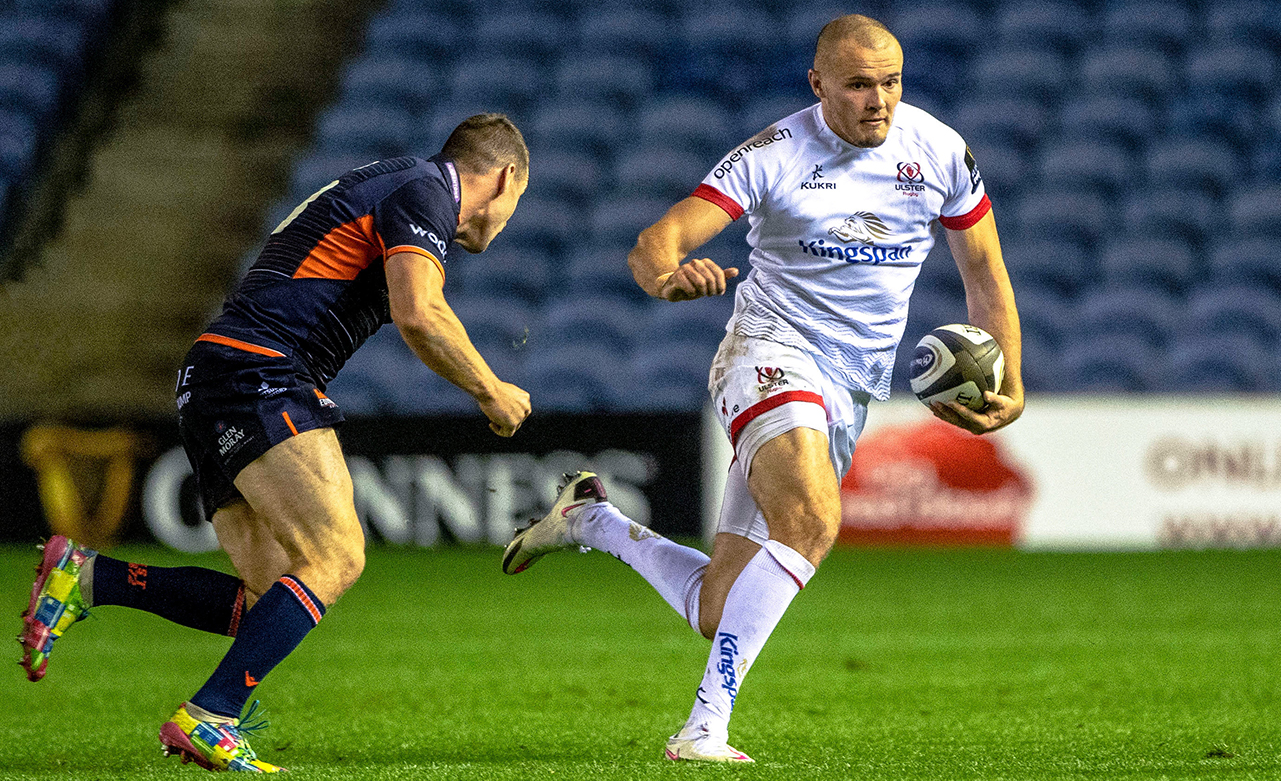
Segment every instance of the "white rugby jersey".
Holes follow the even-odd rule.
[[[888,398],[895,351],[904,331],[909,299],[921,264],[933,246],[932,221],[958,231],[974,225],[991,209],[980,174],[960,135],[921,109],[899,102],[886,141],[876,148],[859,148],[846,143],[827,126],[819,103],[777,122],[724,157],[693,194],[722,207],[733,219],[748,214],[751,272],[737,286],[734,313],[726,330],[791,346],[815,354],[845,384],[883,400]]]

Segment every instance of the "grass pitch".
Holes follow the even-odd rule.
[[[661,760],[663,743],[687,712],[709,650],[632,571],[604,554],[557,554],[518,577],[501,575],[498,550],[417,551],[374,549],[363,578],[259,689],[273,727],[254,743],[263,758],[290,768],[296,779],[949,779],[1281,779],[1281,551],[1060,555],[1006,551],[836,551],[795,603],[746,681],[733,722],[732,743],[758,760],[753,767],[675,765]],[[107,607],[73,628],[54,650],[47,679],[31,685],[15,664],[0,685],[0,779],[197,779],[205,772],[160,756],[156,730],[177,704],[199,687],[229,642],[121,608]],[[16,635],[36,555],[32,549],[0,548],[0,603]],[[161,564],[195,563],[225,568],[225,559],[133,548],[114,555]]]

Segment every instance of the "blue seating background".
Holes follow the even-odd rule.
[[[1033,391],[1181,392],[1281,391],[1281,16],[1269,0],[1043,0],[837,3],[776,0],[745,0],[730,6],[698,0],[611,4],[571,0],[523,2],[393,0],[370,24],[364,52],[348,64],[340,94],[317,123],[314,145],[298,164],[273,220],[345,169],[381,156],[434,153],[458,120],[481,111],[506,111],[524,131],[531,150],[531,188],[507,230],[483,256],[452,251],[446,294],[500,376],[527,386],[542,408],[576,410],[693,409],[704,403],[706,368],[731,305],[730,297],[671,306],[650,301],[632,284],[624,259],[638,232],[693,189],[721,155],[768,123],[813,102],[805,76],[819,27],[842,12],[863,11],[886,21],[905,47],[905,100],[935,113],[966,136],[984,173],[1023,318],[1025,376]],[[358,354],[333,390],[351,412],[395,413],[468,410],[472,402],[429,372],[419,370],[391,327]],[[967,318],[959,275],[942,239],[923,267],[896,372],[895,389],[905,390],[911,346],[929,328]],[[747,271],[744,219],[702,252]]]
[[[44,149],[54,140],[70,106],[85,83],[87,60],[102,39],[116,0],[0,0],[0,236],[4,233],[9,214],[15,212],[28,191]]]

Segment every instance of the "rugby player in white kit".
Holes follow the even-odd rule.
[[[991,432],[1014,421],[1023,411],[1018,317],[990,206],[978,168],[959,134],[922,110],[900,102],[903,53],[897,41],[881,22],[853,14],[833,21],[821,30],[809,81],[820,102],[772,125],[728,154],[693,193],[642,234],[627,260],[639,285],[653,296],[676,302],[722,294],[737,271],[704,259],[682,260],[743,214],[749,218],[752,271],[737,288],[734,314],[711,368],[708,390],[735,452],[711,557],[660,537],[621,515],[608,501],[598,477],[585,471],[571,477],[548,515],[519,533],[505,552],[504,571],[519,573],[544,553],[578,544],[607,551],[637,570],[694,629],[713,641],[711,653],[688,721],[667,743],[665,756],[673,760],[748,762],[752,759],[728,745],[728,726],[737,691],[774,627],[835,542],[841,521],[840,489],[871,399],[884,400],[919,266],[933,246],[932,222],[940,222],[963,279],[970,322],[992,333],[1005,352],[1007,371],[999,393],[986,393],[987,409],[977,413],[954,402],[932,405],[935,416],[975,433]]]

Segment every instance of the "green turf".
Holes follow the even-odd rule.
[[[259,689],[273,726],[257,746],[263,758],[291,767],[293,779],[649,779],[653,778],[1090,779],[1281,778],[1281,552],[1110,554],[1034,554],[1005,551],[838,551],[796,602],[744,685],[733,725],[733,744],[758,759],[751,768],[674,765],[661,761],[663,740],[683,722],[708,649],[632,572],[604,554],[558,554],[518,577],[502,576],[497,551],[408,551],[372,550],[365,575],[298,650]],[[154,734],[173,708],[199,686],[229,642],[121,608],[102,608],[57,643],[46,681],[30,685],[15,664],[0,685],[0,779],[196,778],[203,772],[162,758]],[[31,551],[0,548],[0,600],[16,633],[35,555]],[[116,554],[165,565],[194,560],[157,549],[129,549]],[[198,562],[222,567],[219,557],[199,557]]]

